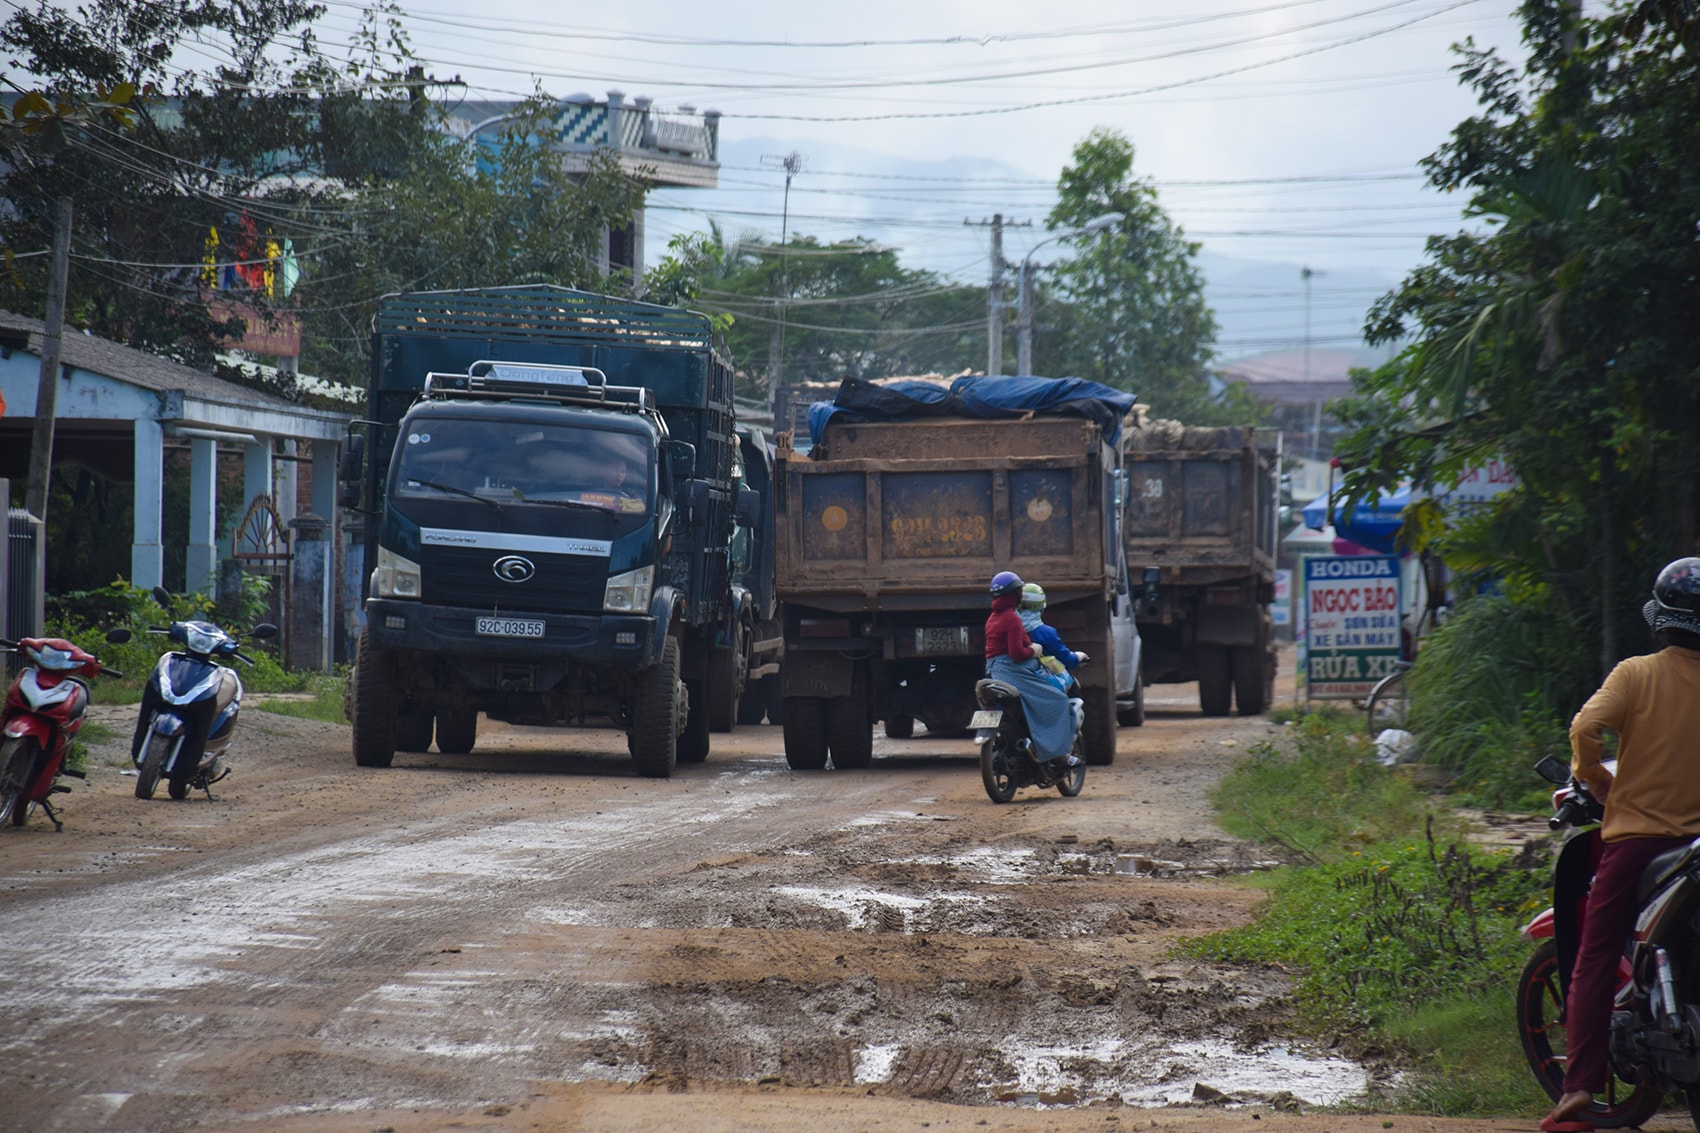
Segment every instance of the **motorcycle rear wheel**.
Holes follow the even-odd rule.
[[[1538,1083],[1554,1102],[1562,1095],[1565,1066],[1565,1032],[1556,943],[1550,939],[1542,941],[1523,969],[1517,988],[1516,1005],[1520,1037],[1525,1056]],[[1661,1090],[1627,1083],[1613,1074],[1605,1090],[1579,1118],[1600,1129],[1638,1127],[1658,1110],[1663,1099]]]
[[[157,787],[165,761],[170,752],[172,737],[150,732],[146,741],[135,787],[135,794],[138,799],[151,800]]]
[[[1007,804],[1015,797],[1017,786],[1013,763],[1015,758],[1011,753],[1005,737],[1001,734],[982,746],[980,756],[982,779],[988,796],[994,803]]]
[[[23,826],[27,819],[31,803],[23,797],[34,777],[39,744],[32,736],[22,736],[5,741],[0,747],[0,824],[9,821],[15,826]]]

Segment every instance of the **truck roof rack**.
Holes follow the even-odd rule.
[[[620,299],[556,286],[527,285],[450,291],[400,293],[383,296],[373,319],[375,333],[511,341],[562,343],[596,340],[606,343],[650,347],[696,349],[712,346],[713,326],[706,315],[677,308]]]
[[[603,371],[588,367],[482,360],[473,363],[466,374],[427,373],[423,393],[426,399],[545,400],[566,404],[617,409],[629,412],[655,411],[654,391],[646,387],[609,385]]]

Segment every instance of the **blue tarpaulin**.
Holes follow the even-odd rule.
[[[1302,515],[1305,526],[1315,530],[1322,530],[1331,520],[1337,536],[1384,554],[1400,553],[1395,540],[1402,523],[1402,512],[1412,501],[1412,488],[1408,485],[1381,497],[1376,503],[1362,502],[1347,515],[1345,495],[1337,490],[1330,518],[1327,495],[1320,496],[1303,508]]]
[[[815,402],[808,411],[811,442],[818,443],[829,422],[837,419],[861,422],[939,417],[1011,418],[1031,413],[1080,415],[1098,421],[1112,445],[1119,436],[1120,422],[1135,402],[1133,394],[1079,378],[1056,379],[1034,376],[967,376],[955,379],[948,388],[921,380],[877,384],[846,377],[833,401]]]

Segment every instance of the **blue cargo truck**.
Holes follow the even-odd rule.
[[[358,423],[344,454],[342,504],[366,513],[366,617],[352,680],[353,751],[358,766],[389,767],[396,751],[469,752],[476,742],[478,714],[520,725],[612,724],[625,730],[636,770],[654,778],[706,757],[711,722],[735,715],[739,693],[730,657],[742,648],[730,555],[736,525],[757,522],[760,494],[738,484],[729,362],[715,349],[708,319],[688,312],[549,286],[398,294],[382,299],[374,323],[368,421]]]

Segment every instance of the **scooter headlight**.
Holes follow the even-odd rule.
[[[371,576],[371,594],[380,598],[417,599],[422,596],[421,569],[418,564],[381,546],[378,550],[377,564]]]

